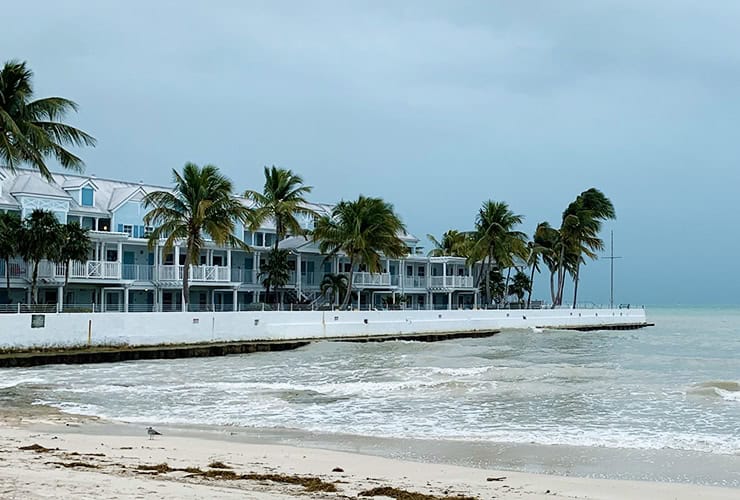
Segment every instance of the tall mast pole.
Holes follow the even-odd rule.
[[[610,256],[605,258],[610,259],[610,309],[613,309],[614,305],[614,260],[622,258],[621,256],[614,256],[614,245],[613,230],[611,230],[610,237],[611,235],[610,252]]]

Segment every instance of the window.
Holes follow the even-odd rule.
[[[110,250],[110,249],[106,251],[106,261],[109,262],[116,262],[117,260],[118,255],[117,254],[117,250]]]
[[[425,275],[425,266],[418,266],[417,272],[417,276],[422,277],[426,276]]]
[[[128,237],[133,237],[133,226],[131,225],[125,225],[124,223],[123,227],[122,232],[127,234],[130,236]]]
[[[144,226],[144,228],[143,237],[148,238],[151,233],[152,233],[154,228],[151,226]]]
[[[214,255],[212,258],[212,264],[215,266],[223,266],[223,257]]]
[[[249,231],[245,230],[243,234],[243,240],[246,244],[251,245],[253,245],[252,236],[253,236],[251,231]]]
[[[81,191],[81,205],[90,207],[94,205],[94,190],[90,187],[84,187]]]
[[[254,234],[254,246],[258,246],[260,247],[265,246],[264,243],[264,233],[258,232]]]
[[[269,247],[273,246],[275,241],[276,235],[271,233],[265,233],[264,238],[264,246]]]

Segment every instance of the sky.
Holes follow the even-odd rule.
[[[675,305],[740,304],[738,201],[740,193],[740,126],[740,2],[727,0],[473,1],[235,1],[188,2],[28,1],[3,6],[0,36],[0,58],[25,60],[33,70],[37,97],[60,95],[77,101],[81,110],[68,120],[98,138],[98,147],[80,151],[91,175],[169,185],[172,171],[189,162],[216,164],[241,191],[263,186],[263,166],[275,165],[297,171],[313,189],[312,200],[330,203],[364,194],[392,202],[410,231],[423,240],[452,228],[470,230],[484,200],[506,201],[514,212],[526,216],[521,229],[530,234],[541,220],[559,226],[562,211],[580,192],[593,186],[603,191],[614,203],[618,219],[605,225],[603,237],[608,247],[610,230],[615,234],[615,303]],[[609,303],[609,260],[599,258],[583,268],[578,299],[597,304]],[[547,275],[537,276],[534,296],[548,299]]]

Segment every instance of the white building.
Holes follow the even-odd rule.
[[[139,311],[162,311],[181,310],[184,249],[178,246],[166,253],[161,244],[149,250],[147,237],[151,229],[142,222],[146,211],[141,199],[149,192],[169,188],[65,173],[53,175],[54,183],[48,182],[33,170],[19,169],[14,173],[0,168],[0,211],[16,212],[23,218],[38,208],[52,211],[61,222],[76,221],[89,230],[94,246],[87,262],[72,262],[69,284],[63,294],[64,264],[41,262],[38,282],[40,303],[57,304],[64,310]],[[359,291],[359,307],[364,308],[379,308],[405,300],[408,308],[418,309],[471,307],[477,302],[472,270],[460,257],[427,257],[421,251],[418,239],[409,233],[402,236],[410,251],[403,259],[385,259],[383,273],[373,274],[361,270],[354,273],[353,289]],[[249,305],[265,300],[259,273],[276,235],[274,226],[267,224],[254,233],[237,223],[237,235],[251,247],[250,252],[207,244],[200,255],[200,265],[190,267],[190,308],[212,310],[243,310],[255,307]],[[289,236],[278,244],[291,252],[291,280],[283,292],[284,302],[318,307],[330,301],[320,296],[319,287],[325,273],[349,272],[349,260],[342,257],[327,260],[318,250],[318,245],[301,236]],[[31,266],[19,259],[12,259],[9,266],[0,261],[0,300],[12,304],[29,303]],[[332,206],[316,203],[310,207],[322,214],[330,213]],[[9,298],[3,291],[8,274],[11,280]],[[305,229],[311,229],[314,220],[307,219],[302,222]]]

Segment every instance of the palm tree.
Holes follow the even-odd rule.
[[[258,276],[262,279],[262,283],[266,290],[266,301],[268,300],[270,289],[273,288],[275,292],[275,303],[278,302],[277,290],[287,285],[290,278],[289,259],[289,251],[284,249],[279,249],[270,251],[266,264],[262,267]]]
[[[273,219],[276,229],[276,236],[273,251],[277,251],[279,243],[287,234],[298,235],[305,233],[296,217],[298,215],[317,216],[316,212],[307,207],[308,201],[303,197],[312,191],[312,186],[304,186],[302,177],[289,170],[273,166],[270,168],[264,167],[265,184],[262,193],[251,190],[245,192],[244,197],[255,202],[251,222],[251,227],[257,230],[267,219]]]
[[[61,236],[61,245],[59,249],[58,261],[64,263],[65,267],[64,284],[63,293],[65,293],[68,284],[71,265],[72,261],[86,261],[92,249],[93,245],[89,235],[88,229],[81,227],[78,222],[71,222],[60,226]]]
[[[525,293],[529,290],[531,295],[531,281],[529,277],[524,272],[518,271],[517,272],[512,280],[512,284],[509,289],[510,294],[516,295],[520,307],[522,306]]]
[[[537,227],[531,241],[527,243],[528,251],[527,265],[531,268],[531,273],[529,279],[528,297],[526,306],[528,309],[531,305],[531,298],[534,280],[535,272],[540,272],[539,262],[541,257],[543,258],[551,254],[551,250],[548,246],[545,232],[550,228],[548,222],[541,222]]]
[[[60,252],[62,244],[61,225],[51,211],[36,209],[22,223],[19,241],[19,254],[28,262],[33,262],[31,289],[31,297],[34,304],[38,303],[38,291],[37,286],[39,262],[44,259],[55,261]]]
[[[10,300],[10,259],[17,255],[19,251],[18,241],[20,237],[21,225],[21,220],[19,216],[13,213],[7,212],[0,212],[0,258],[5,262],[6,278],[6,300]]]
[[[611,201],[599,190],[595,188],[590,188],[579,195],[565,210],[563,216],[564,221],[570,217],[575,217],[578,222],[572,221],[570,234],[571,246],[577,255],[573,272],[574,290],[573,307],[576,308],[580,266],[585,263],[583,255],[592,259],[597,259],[597,251],[603,250],[604,246],[603,240],[598,237],[603,221],[617,218],[615,210]]]
[[[186,310],[189,302],[189,265],[198,265],[202,248],[204,244],[204,235],[208,235],[215,244],[222,246],[226,245],[248,249],[247,244],[233,235],[237,220],[245,222],[250,218],[250,211],[240,201],[233,197],[233,189],[231,181],[220,173],[215,165],[206,165],[201,168],[193,163],[186,163],[181,174],[173,169],[174,191],[155,191],[146,195],[144,201],[145,207],[153,207],[144,217],[145,224],[156,226],[149,236],[149,249],[153,249],[159,240],[165,238],[164,251],[171,251],[177,240],[185,240],[185,263],[183,273],[183,309]]]
[[[470,232],[463,232],[452,229],[445,232],[440,242],[433,235],[429,234],[426,236],[435,247],[428,253],[428,256],[438,257],[441,256],[452,256],[469,257],[473,240]]]
[[[320,284],[320,293],[323,295],[329,295],[332,299],[332,304],[339,305],[339,299],[345,295],[348,285],[348,279],[346,275],[340,274],[325,274]]]
[[[379,198],[360,196],[356,201],[342,201],[334,207],[330,216],[324,216],[318,219],[312,234],[313,240],[319,242],[320,251],[329,258],[343,252],[350,260],[348,284],[342,306],[346,307],[349,302],[352,291],[352,283],[355,266],[364,265],[370,273],[381,272],[381,254],[388,258],[400,258],[408,254],[408,249],[399,235],[405,233],[405,226],[394,210],[392,205]]]
[[[537,227],[535,234],[535,245],[542,249],[540,253],[545,264],[550,272],[550,284],[551,300],[553,308],[557,304],[556,281],[555,279],[560,265],[560,249],[562,240],[560,230],[556,228],[551,227],[548,222],[541,222]]]
[[[507,203],[489,200],[480,208],[476,221],[476,242],[473,252],[477,257],[482,259],[481,272],[478,277],[478,284],[484,275],[486,280],[486,303],[490,304],[490,271],[494,260],[501,270],[504,266],[511,267],[513,263],[512,256],[526,256],[526,236],[523,232],[514,230],[515,226],[519,225],[525,217],[513,213],[509,208]]]
[[[45,161],[49,157],[56,159],[64,168],[80,171],[84,166],[83,161],[64,146],[95,146],[96,141],[93,137],[79,129],[60,122],[70,111],[76,112],[78,107],[74,101],[59,97],[51,97],[33,100],[32,71],[26,67],[26,62],[7,61],[0,72],[0,159],[12,172],[20,163],[29,163],[48,179],[52,178]]]

